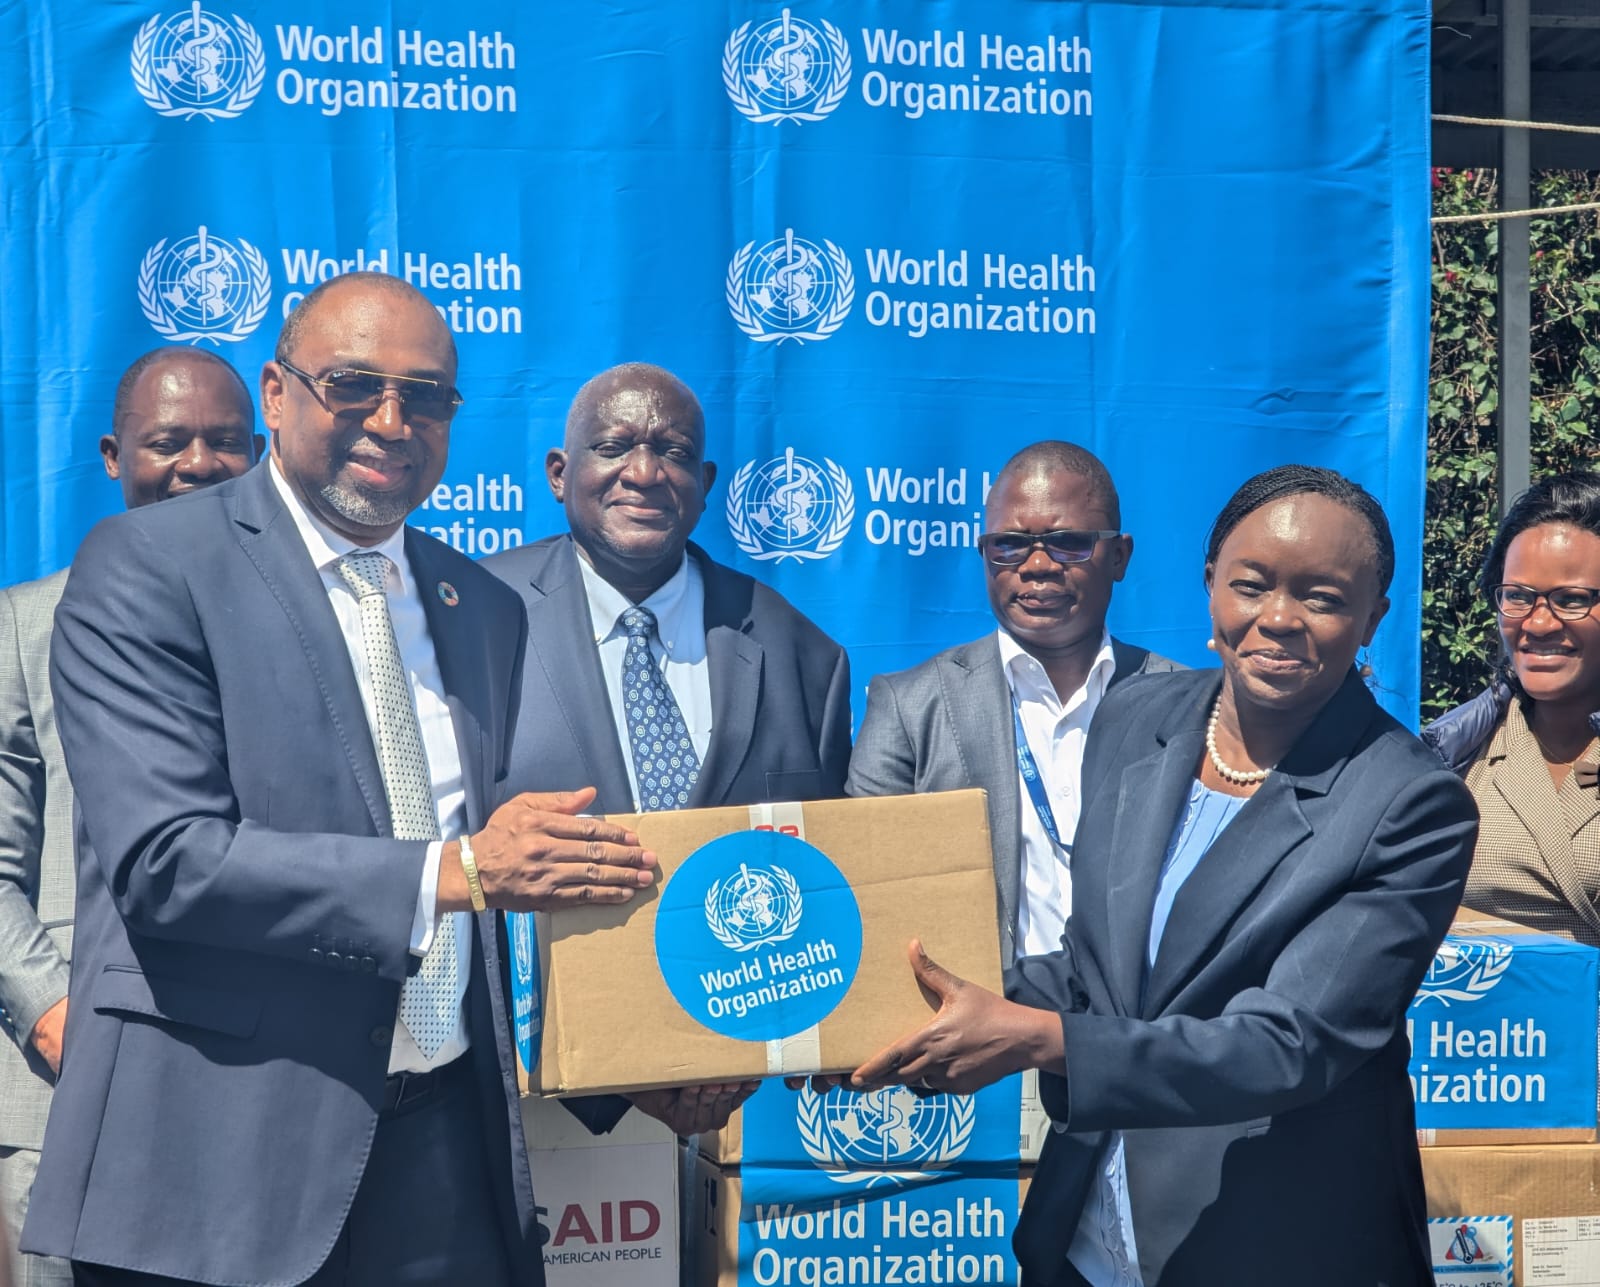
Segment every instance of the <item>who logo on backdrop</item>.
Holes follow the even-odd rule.
[[[972,1096],[920,1095],[902,1085],[861,1093],[842,1086],[819,1095],[808,1085],[799,1092],[795,1117],[801,1144],[810,1160],[831,1179],[842,1184],[874,1184],[942,1169],[962,1156],[972,1136],[976,1118],[976,1101]]]
[[[817,25],[795,18],[787,7],[780,16],[759,25],[747,21],[732,32],[724,48],[721,71],[725,88],[736,109],[755,123],[820,122],[840,104],[849,88],[852,72],[848,42],[839,28],[824,20]]]
[[[230,20],[205,10],[197,0],[187,9],[164,19],[159,12],[141,26],[132,45],[130,68],[136,90],[150,107],[164,116],[181,118],[230,119],[249,107],[261,89],[265,78],[265,56],[262,41],[252,25],[236,14]]]
[[[838,549],[850,530],[855,514],[854,489],[844,469],[828,457],[817,462],[797,454],[791,446],[783,456],[765,462],[749,461],[735,473],[728,490],[726,513],[731,538],[742,551],[757,561],[814,560],[826,558]]]
[[[145,316],[157,333],[173,343],[239,342],[255,331],[265,316],[271,301],[270,270],[260,250],[241,237],[234,242],[215,235],[202,224],[194,235],[170,242],[163,238],[150,247],[142,259],[138,275],[138,299]]]
[[[820,244],[798,237],[791,227],[782,236],[758,247],[752,240],[732,256],[725,278],[725,296],[734,321],[744,333],[757,342],[818,341],[828,338],[847,319],[855,299],[855,279],[848,255],[834,243],[825,239]]]

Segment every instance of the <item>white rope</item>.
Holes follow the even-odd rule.
[[[1436,225],[1472,222],[1484,222],[1537,217],[1578,212],[1600,210],[1600,202],[1588,202],[1565,205],[1510,211],[1499,211],[1476,214],[1464,214],[1432,217],[1429,222]]]
[[[1600,134],[1600,126],[1594,126],[1560,123],[1466,116],[1446,114],[1434,114],[1431,119],[1436,122],[1441,122],[1490,127],[1513,128],[1586,134]]]

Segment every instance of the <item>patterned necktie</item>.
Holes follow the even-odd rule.
[[[699,774],[700,764],[679,707],[648,645],[657,624],[653,613],[645,608],[631,607],[620,617],[628,638],[623,666],[624,703],[641,811],[671,810],[684,807]]]
[[[381,553],[367,551],[348,554],[337,563],[339,574],[357,596],[365,651],[377,721],[377,750],[390,812],[392,834],[396,839],[431,840],[440,838],[437,814],[412,691],[398,650],[385,590],[385,576],[391,560]],[[455,913],[441,916],[428,953],[402,988],[399,1016],[421,1053],[430,1060],[457,1028],[459,1000]]]

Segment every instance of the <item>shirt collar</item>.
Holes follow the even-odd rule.
[[[651,611],[656,619],[657,634],[667,658],[673,658],[691,649],[685,632],[694,626],[689,620],[691,589],[700,583],[699,570],[686,553],[680,566],[666,582],[638,605]],[[625,633],[620,620],[623,613],[635,604],[597,573],[579,551],[578,560],[590,609],[596,644]]]
[[[411,594],[410,573],[404,550],[404,524],[377,546],[364,546],[334,531],[309,510],[289,486],[274,458],[269,457],[269,471],[273,484],[284,503],[318,572],[331,572],[338,561],[351,552],[369,550],[387,555],[398,577],[400,592],[404,595]]]
[[[1064,709],[1079,694],[1097,697],[1104,695],[1115,668],[1115,657],[1109,632],[1103,628],[1101,643],[1084,683],[1076,694],[1058,695],[1041,663],[1024,649],[1007,631],[1002,628],[997,631],[1000,655],[1009,687],[1019,700],[1051,700]]]

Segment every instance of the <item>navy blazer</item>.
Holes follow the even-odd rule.
[[[711,740],[687,807],[833,798],[842,795],[850,753],[850,674],[846,651],[772,589],[714,561],[691,543],[704,582],[706,647],[713,716]],[[563,534],[487,558],[483,565],[521,594],[527,610],[529,641],[508,785],[513,792],[597,787],[596,811],[631,814],[635,807],[608,697],[574,540]]]
[[[1013,998],[1062,1013],[1066,1075],[1041,1074],[1041,1096],[1058,1129],[1047,1140],[1014,1241],[1027,1280],[1054,1282],[1078,1223],[1107,1131],[1123,1129],[1135,1234],[1145,1287],[1292,1282],[1301,1287],[1432,1287],[1403,1015],[1458,905],[1477,831],[1476,809],[1463,784],[1377,704],[1353,672],[1179,890],[1148,980],[1146,958],[1152,907],[1168,843],[1204,754],[1205,726],[1221,680],[1214,669],[1136,678],[1108,693],[1092,725],[1083,775],[1084,807],[1074,847],[1074,906],[1060,953],[1021,960],[1007,980]]]
[[[233,482],[104,520],[82,544],[57,615],[51,670],[62,741],[79,800],[78,911],[65,1057],[22,1244],[26,1249],[189,1280],[297,1284],[318,1269],[337,1237],[366,1164],[381,1101],[426,846],[391,838],[385,791],[348,652],[322,582],[263,464]],[[469,828],[483,826],[506,772],[526,628],[518,599],[469,560],[411,528],[405,543],[432,637],[460,751]],[[532,1191],[520,1121],[494,916],[477,916],[466,1012],[506,1248],[519,1282],[543,1282]],[[454,585],[455,607],[435,590]]]

